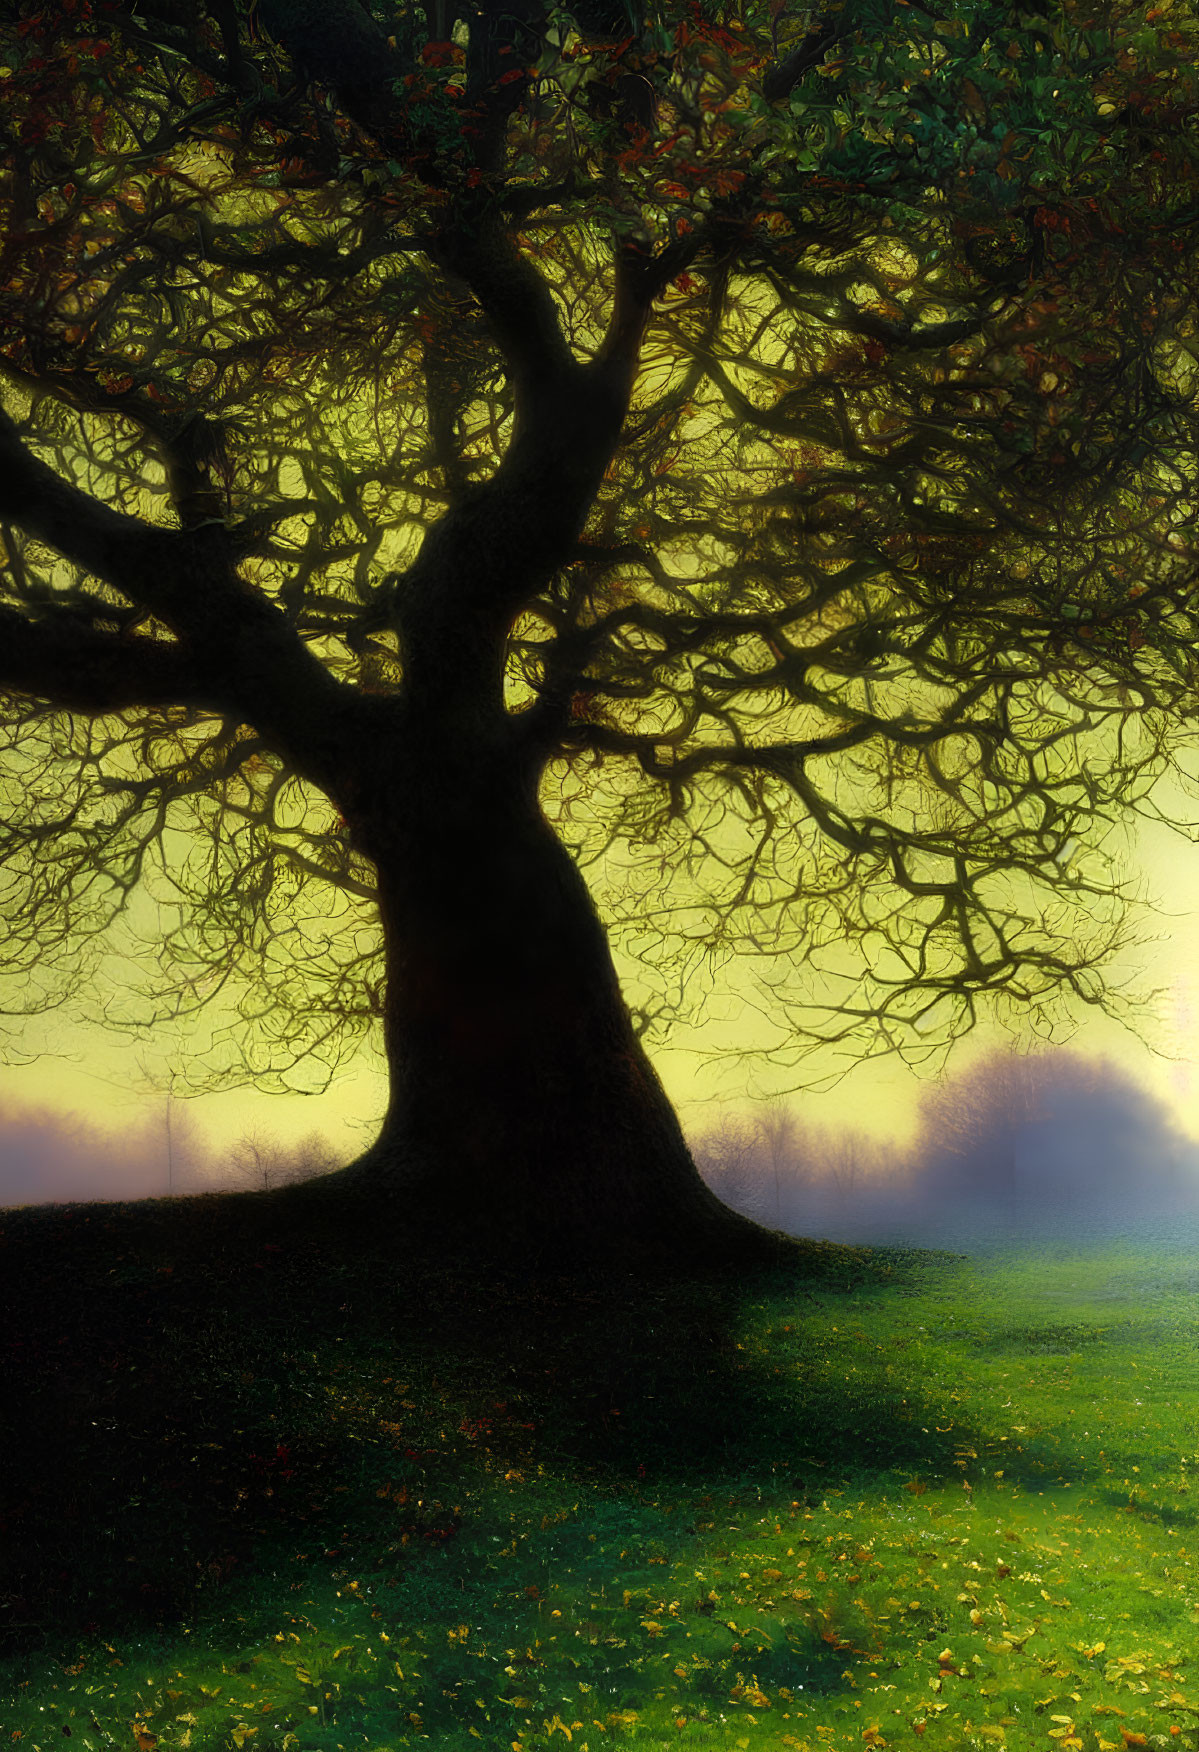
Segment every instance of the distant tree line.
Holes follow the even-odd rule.
[[[315,1131],[289,1145],[259,1128],[252,1128],[245,1131],[225,1154],[213,1154],[207,1167],[206,1178],[218,1180],[223,1190],[271,1190],[331,1172],[341,1164],[326,1137]]]
[[[761,1222],[795,1232],[847,1240],[952,1239],[1118,1231],[1199,1210],[1199,1147],[1180,1134],[1163,1105],[1110,1062],[1057,1050],[1031,1055],[993,1051],[959,1074],[932,1085],[921,1103],[915,1138],[903,1146],[850,1129],[836,1130],[803,1123],[785,1102],[774,1099],[746,1109],[725,1109],[713,1122],[693,1129],[692,1145],[703,1176],[722,1199]]]

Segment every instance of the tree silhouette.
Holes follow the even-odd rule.
[[[1027,1056],[1004,1052],[990,1052],[955,1077],[932,1088],[922,1103],[916,1152],[921,1170],[913,1197],[1005,1204],[1030,1228],[1068,1215],[1077,1223],[1114,1225],[1194,1202],[1185,1141],[1160,1103],[1114,1063],[1060,1050]]]
[[[275,1137],[256,1127],[245,1130],[215,1167],[216,1175],[227,1177],[251,1189],[269,1191],[275,1188],[326,1174],[336,1166],[336,1158],[327,1141],[318,1133],[312,1133],[289,1149]]]
[[[420,15],[383,0],[65,2],[3,8],[5,228],[0,286],[4,897],[12,1011],[95,992],[106,1021],[141,1026],[210,1009],[216,1036],[192,1071],[312,1084],[368,1031],[381,1030],[393,1092],[379,1140],[347,1178],[445,1228],[558,1248],[727,1244],[743,1233],[701,1184],[642,1040],[734,950],[757,952],[782,1056],[818,1043],[929,1053],[1004,996],[1050,1025],[1059,993],[1099,999],[1101,960],[1120,932],[1118,871],[1102,836],[1115,807],[1144,795],[1169,753],[1169,712],[1191,684],[1184,640],[1144,603],[1164,591],[1185,620],[1184,472],[1155,526],[1168,579],[1150,578],[1143,484],[1178,452],[1183,358],[1193,230],[1194,27],[1116,5],[1097,14],[842,5],[817,18],[669,0],[661,8],[431,2]],[[103,979],[110,924],[122,918],[155,940],[160,969],[144,989]],[[633,1013],[616,980],[608,932],[646,968]],[[1107,648],[1130,673],[1113,692]]]

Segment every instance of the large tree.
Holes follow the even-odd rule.
[[[380,1028],[393,1090],[381,1136],[351,1176],[433,1222],[570,1248],[734,1241],[737,1223],[701,1184],[642,1037],[705,958],[748,946],[787,1040],[928,1051],[1001,997],[1044,1019],[1063,991],[1094,1002],[1120,917],[1101,830],[1160,770],[1170,694],[1189,685],[1178,657],[1120,681],[1078,662],[1071,614],[1113,540],[1137,544],[1136,489],[1169,395],[1148,367],[1185,301],[1193,32],[1126,8],[833,4],[822,17],[668,0],[658,9],[433,0],[421,13],[384,0],[65,1],[1,9],[5,229],[0,284],[4,899],[12,1010],[94,990],[108,1020],[138,1025],[207,1004],[237,1021],[235,1071],[278,1082]],[[103,977],[116,917],[156,932],[161,974],[148,992]],[[1126,579],[1108,616],[1122,654],[1153,643]],[[647,969],[635,1009],[621,996],[606,926]]]

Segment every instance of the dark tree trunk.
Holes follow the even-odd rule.
[[[410,1225],[453,1246],[484,1247],[518,1264],[632,1260],[646,1256],[714,1259],[777,1251],[778,1242],[720,1203],[698,1175],[671,1105],[634,1032],[600,921],[585,882],[536,804],[536,778],[510,759],[457,761],[426,744],[426,756],[392,794],[390,810],[368,809],[365,835],[377,868],[387,955],[385,1032],[391,1082],[390,1105],[379,1139],[347,1177]]]

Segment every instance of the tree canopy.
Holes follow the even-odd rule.
[[[643,964],[635,1020],[651,1030],[725,951],[756,952],[783,1053],[812,1039],[927,1053],[1004,998],[1048,1026],[1062,992],[1095,1002],[1121,924],[1118,810],[1151,794],[1193,700],[1198,30],[1189,4],[844,1],[819,12],[701,0],[393,4],[391,0],[31,2],[2,8],[4,232],[0,284],[4,912],[10,1010],[65,997],[135,1025],[215,1001],[240,1017],[224,1070],[309,1083],[386,1014],[388,977],[377,907],[388,761],[403,757],[436,794],[421,831],[478,847],[477,885],[490,881],[485,786],[530,791],[582,867],[619,944]],[[119,914],[154,941],[162,973],[136,993],[104,984],[105,931]]]

